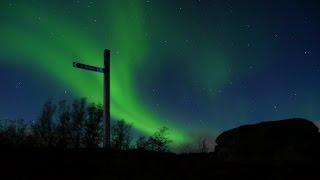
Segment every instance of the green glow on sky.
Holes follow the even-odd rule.
[[[7,77],[1,77],[8,87],[0,88],[3,99],[0,104],[2,114],[8,116],[34,116],[40,103],[49,94],[56,98],[87,97],[91,102],[102,103],[102,75],[73,68],[71,62],[76,61],[96,66],[103,66],[103,52],[105,48],[111,49],[111,112],[113,120],[124,119],[145,135],[149,135],[162,126],[168,126],[175,145],[195,142],[196,136],[209,135],[215,136],[223,131],[240,125],[268,120],[284,119],[294,117],[302,117],[312,119],[319,119],[319,99],[320,85],[316,83],[319,76],[317,43],[319,22],[315,15],[319,12],[314,3],[300,1],[295,8],[285,5],[279,6],[267,1],[263,3],[252,1],[249,6],[241,1],[186,1],[160,0],[156,1],[136,0],[113,0],[99,1],[81,0],[77,1],[9,0],[2,0],[0,4],[1,37],[0,46],[0,73]],[[25,81],[25,86],[20,89],[15,88],[16,81]],[[22,109],[31,100],[35,99],[33,106]],[[21,78],[26,71],[33,74]],[[45,91],[32,95],[32,91]],[[11,70],[23,71],[11,74]],[[61,91],[68,90],[67,96]],[[292,18],[286,15],[292,13]]]
[[[127,1],[115,2],[105,4],[103,13],[105,17],[97,17],[96,31],[90,32],[91,26],[88,31],[84,26],[90,26],[78,19],[78,23],[68,19],[65,15],[57,13],[53,13],[48,9],[43,9],[40,7],[34,7],[29,5],[16,7],[10,14],[10,17],[5,19],[6,26],[1,28],[0,33],[4,35],[2,41],[6,44],[4,57],[12,57],[3,63],[22,66],[33,69],[41,73],[45,73],[57,79],[67,87],[71,87],[78,95],[88,97],[89,100],[100,103],[102,98],[102,75],[83,71],[72,68],[72,61],[77,60],[81,62],[99,66],[102,65],[103,52],[104,48],[111,49],[112,53],[111,58],[112,62],[111,73],[111,114],[114,119],[124,119],[133,124],[135,128],[146,134],[151,134],[157,130],[160,126],[168,126],[170,129],[170,138],[177,144],[186,142],[187,137],[177,124],[173,123],[167,124],[163,117],[159,114],[151,113],[141,100],[137,96],[137,90],[134,84],[135,71],[142,63],[149,50],[147,41],[144,32],[147,28],[144,24],[145,17],[141,3],[143,1],[137,1],[125,0]],[[12,21],[18,22],[20,23],[12,23]],[[98,35],[96,33],[103,32]]]

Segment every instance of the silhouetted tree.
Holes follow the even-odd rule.
[[[66,101],[67,100],[63,100],[59,102],[58,109],[58,116],[59,118],[58,123],[56,128],[56,132],[55,132],[57,140],[57,147],[63,148],[67,148],[70,144],[71,138],[71,127],[70,123],[71,119],[70,114],[70,108]]]
[[[87,108],[87,112],[88,116],[85,122],[84,126],[84,130],[83,143],[85,147],[90,148],[95,148],[99,146],[99,145],[102,141],[102,123],[103,111],[101,106],[98,106],[94,104],[92,104]]]
[[[163,152],[168,151],[168,145],[172,142],[168,137],[168,130],[170,130],[166,127],[162,127],[151,136],[148,141],[148,149],[151,150],[157,151],[159,152]]]
[[[48,100],[43,106],[43,107],[39,120],[33,127],[33,131],[34,135],[38,141],[38,144],[41,146],[49,147],[54,145],[54,140],[53,131],[54,127],[53,122],[54,114],[56,110],[56,106],[53,104],[52,104],[51,100]]]
[[[14,143],[17,145],[24,145],[25,143],[25,142],[27,135],[27,127],[28,127],[26,122],[22,119],[18,119],[14,121],[11,127],[13,131],[14,136],[15,134]]]
[[[23,119],[14,120],[10,120],[9,119],[1,121],[0,130],[0,146],[21,146],[25,144],[25,142],[27,134],[26,135],[27,129],[27,125]]]
[[[207,143],[207,138],[203,137],[204,138],[200,138],[199,147],[199,149],[201,153],[205,153],[209,152],[209,149]]]
[[[71,132],[72,141],[71,143],[72,147],[77,148],[81,147],[81,140],[83,133],[83,128],[86,116],[86,100],[87,99],[83,98],[79,100],[75,100],[72,105],[71,120],[71,128],[70,126]]]
[[[123,149],[121,150],[129,149],[131,142],[132,139],[131,132],[132,125],[131,124],[127,124],[124,120],[119,120],[121,121],[116,121],[115,123],[112,127],[112,147],[116,149]]]
[[[148,145],[149,145],[148,139],[144,136],[139,137],[136,141],[136,148],[139,149],[148,149]]]

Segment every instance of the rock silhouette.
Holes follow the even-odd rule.
[[[290,119],[277,121],[265,122],[253,125],[245,125],[222,133],[216,140],[217,145],[215,151],[216,157],[221,161],[227,162],[244,163],[304,163],[317,162],[319,159],[318,155],[320,144],[320,135],[317,127],[310,121],[298,118],[296,119]]]

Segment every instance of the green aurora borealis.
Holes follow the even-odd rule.
[[[101,66],[103,49],[107,47],[112,50],[111,91],[111,114],[114,119],[124,119],[129,122],[134,124],[134,127],[148,134],[152,133],[161,126],[165,125],[163,119],[160,114],[152,114],[137,96],[137,91],[133,83],[134,74],[138,66],[141,66],[143,57],[147,55],[148,51],[148,43],[145,37],[145,32],[144,16],[141,3],[143,1],[134,1],[128,0],[119,2],[102,3],[102,7],[95,7],[92,11],[86,10],[88,14],[97,14],[97,20],[100,24],[92,27],[87,27],[89,32],[85,32],[80,26],[86,24],[81,22],[82,16],[74,20],[67,18],[59,12],[55,12],[48,13],[52,10],[25,4],[15,8],[7,8],[10,18],[5,19],[7,26],[1,28],[1,34],[6,38],[2,40],[5,45],[6,55],[11,56],[18,53],[20,58],[16,57],[4,62],[27,67],[54,77],[69,86],[81,96],[88,97],[90,101],[101,103],[102,95],[102,76],[99,74],[84,72],[72,69],[71,62],[76,58],[83,62]],[[168,125],[171,128],[171,138],[177,143],[184,142],[183,133],[179,128],[172,128],[177,126],[173,123]],[[101,14],[93,11],[101,8]],[[10,21],[20,21],[16,24],[11,24]],[[21,56],[29,61],[20,59]]]
[[[146,134],[151,134],[163,125],[170,128],[170,138],[177,144],[185,143],[194,140],[195,135],[215,135],[223,130],[246,123],[301,116],[314,119],[320,116],[317,109],[320,85],[314,84],[312,80],[320,72],[309,70],[317,64],[318,48],[315,44],[318,25],[310,15],[317,12],[316,8],[305,13],[307,5],[295,1],[289,6],[284,6],[285,2],[278,4],[280,8],[275,10],[271,3],[259,3],[250,1],[244,3],[233,1],[211,1],[207,0],[191,1],[168,1],[117,0],[99,1],[63,1],[47,2],[38,0],[13,2],[8,0],[0,2],[1,18],[0,66],[15,69],[21,68],[28,69],[41,79],[52,79],[58,90],[61,86],[70,90],[74,97],[87,97],[89,101],[101,103],[102,93],[102,75],[72,68],[72,62],[76,60],[80,62],[102,67],[103,51],[106,47],[111,50],[111,113],[113,119],[124,119],[132,124],[139,131]],[[296,10],[295,20],[288,20],[285,12],[289,13]],[[306,30],[300,30],[305,22],[305,17],[309,18]],[[53,96],[58,96],[53,89]],[[286,64],[290,58],[290,65]]]

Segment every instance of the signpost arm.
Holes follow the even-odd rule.
[[[110,142],[110,63],[110,50],[106,49],[104,51],[104,79],[103,77],[104,85],[104,110],[103,117],[104,133],[104,137],[103,144],[104,148],[109,148],[111,147]]]

